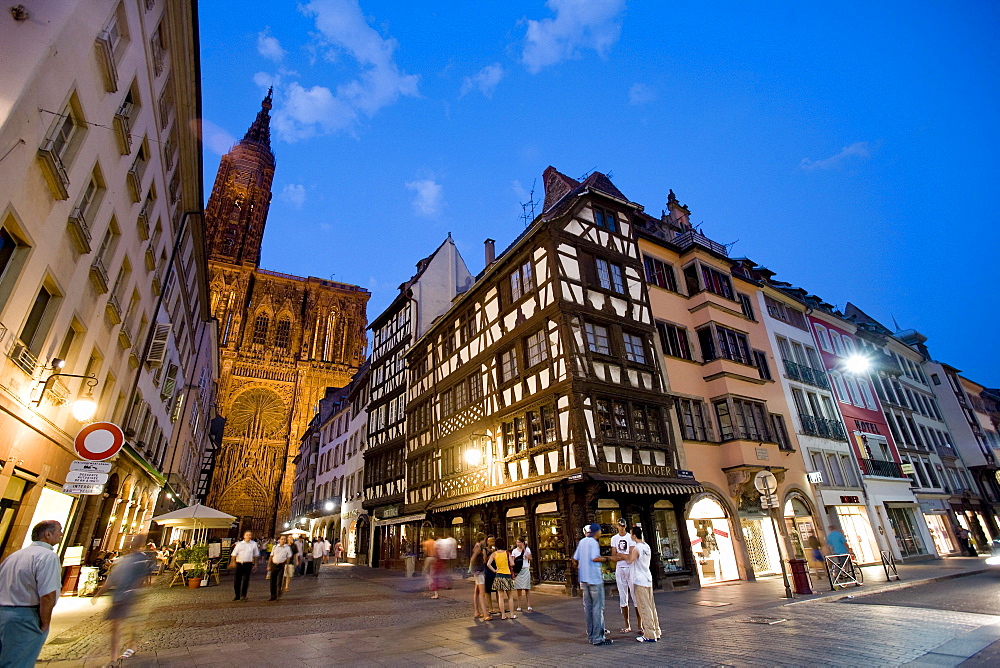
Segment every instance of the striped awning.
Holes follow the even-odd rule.
[[[605,484],[609,492],[619,492],[643,495],[657,496],[684,495],[692,494],[704,491],[703,487],[697,484],[654,483],[606,481]]]
[[[532,495],[533,494],[551,491],[554,486],[550,483],[518,489],[479,497],[434,508],[433,512],[444,512],[487,503]]]

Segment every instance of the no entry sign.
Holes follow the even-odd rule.
[[[74,445],[76,453],[83,459],[94,461],[101,461],[111,458],[120,451],[124,443],[124,435],[121,427],[109,422],[98,422],[86,426],[77,434]]]

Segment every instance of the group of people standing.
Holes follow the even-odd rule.
[[[473,548],[468,571],[474,576],[473,617],[478,620],[491,621],[493,614],[500,614],[502,620],[515,619],[515,594],[516,598],[516,612],[522,612],[521,600],[523,595],[525,612],[532,612],[530,597],[531,581],[530,566],[532,554],[523,536],[516,539],[514,548],[509,550],[505,539],[479,533]]]
[[[324,538],[318,538],[308,542],[302,537],[293,539],[291,535],[280,535],[275,543],[268,542],[263,550],[254,538],[251,531],[245,531],[243,540],[234,544],[230,557],[230,568],[234,570],[234,602],[247,600],[250,577],[260,560],[266,563],[267,577],[270,581],[270,601],[277,601],[283,593],[289,591],[291,581],[295,576],[308,574],[318,577],[320,572],[320,566],[328,560],[332,545]]]

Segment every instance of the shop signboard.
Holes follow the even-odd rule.
[[[73,495],[95,495],[103,493],[105,487],[101,484],[66,483],[62,487],[61,493]]]
[[[813,471],[807,473],[807,479],[810,484],[823,484],[823,475],[822,471]]]

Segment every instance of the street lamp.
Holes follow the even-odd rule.
[[[474,467],[480,465],[482,458],[482,452],[478,447],[474,447],[465,451],[464,456],[465,462]]]
[[[851,373],[856,375],[860,375],[868,372],[871,366],[871,362],[868,357],[858,354],[853,354],[844,361],[844,368]]]
[[[333,501],[327,501],[324,507],[326,511],[333,511],[335,505]]]
[[[54,379],[61,377],[80,378],[86,379],[85,394],[73,402],[71,409],[74,418],[81,422],[86,422],[93,418],[97,408],[97,404],[92,395],[93,388],[100,383],[95,375],[66,374],[57,372],[50,375],[42,382],[42,388],[37,399],[33,403],[39,408]],[[52,369],[61,369],[65,364],[64,360],[55,357],[52,361]]]

